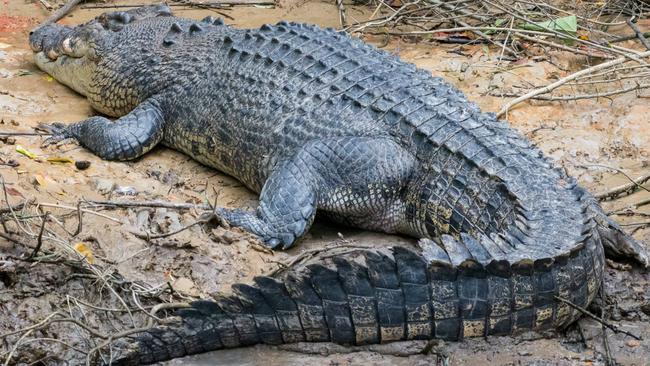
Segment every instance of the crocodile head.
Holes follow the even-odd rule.
[[[148,18],[167,17],[172,15],[171,10],[166,5],[154,5],[138,8],[124,12],[111,12],[105,13],[86,23],[73,27],[56,24],[47,24],[39,27],[30,32],[29,42],[33,51],[36,65],[60,82],[70,87],[84,96],[88,96],[97,91],[91,89],[96,83],[95,76],[99,73],[104,76],[112,74],[107,69],[120,67],[116,63],[116,58],[124,58],[133,54],[128,44],[116,44],[115,34],[131,23]]]
[[[89,91],[89,86],[103,52],[105,41],[101,34],[104,30],[100,23],[91,22],[78,27],[70,27],[54,24],[42,26],[30,32],[30,45],[33,51],[36,65],[60,82],[70,87],[81,94],[87,96]]]

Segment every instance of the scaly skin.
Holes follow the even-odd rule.
[[[280,281],[260,277],[254,286],[236,285],[235,295],[193,304],[192,308],[179,311],[174,321],[121,342],[121,364],[148,363],[199,352],[264,342],[331,341],[348,345],[433,337],[452,339],[564,327],[580,315],[555,297],[563,297],[581,306],[589,305],[602,281],[604,251],[649,263],[640,246],[604,215],[594,199],[561,171],[555,169],[526,139],[490,114],[484,113],[444,81],[346,35],[302,24],[282,23],[253,30],[238,30],[209,19],[199,22],[173,17],[167,7],[159,6],[107,14],[79,27],[47,26],[35,30],[30,38],[37,66],[87,97],[97,111],[120,118],[114,123],[99,116],[68,126],[56,125],[53,141],[71,136],[104,159],[125,161],[142,155],[160,142],[239,179],[261,196],[257,211],[219,209],[223,218],[260,236],[271,247],[288,248],[308,230],[318,209],[340,223],[369,229],[409,235],[422,239],[416,252],[399,247],[387,251],[371,250],[351,258],[346,255],[289,275]]]

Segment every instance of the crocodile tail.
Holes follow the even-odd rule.
[[[458,340],[468,337],[511,334],[527,330],[541,330],[565,326],[578,317],[579,313],[556,297],[562,297],[580,306],[587,306],[595,294],[602,279],[603,258],[597,235],[585,235],[583,244],[573,252],[553,260],[521,261],[513,264],[505,260],[491,260],[486,266],[470,256],[458,264],[458,255],[450,255],[436,245],[427,248],[426,239],[421,252],[399,247],[362,251],[353,255],[338,256],[290,273],[281,279],[257,277],[252,285],[233,285],[233,294],[210,301],[194,301],[190,308],[180,309],[164,323],[146,331],[121,340],[111,348],[120,355],[114,358],[113,365],[147,364],[192,354],[261,343],[270,344],[328,341],[346,345],[359,345],[401,340],[439,338],[449,340]]]

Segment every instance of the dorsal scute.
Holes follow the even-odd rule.
[[[170,32],[179,33],[183,32],[182,26],[178,23],[176,22],[172,24],[170,28]]]
[[[215,22],[215,18],[211,16],[207,16],[201,20],[202,23],[211,24],[213,24]]]
[[[194,23],[190,25],[189,30],[190,35],[191,35],[198,32],[202,32],[203,30],[203,29],[199,24],[195,23]]]

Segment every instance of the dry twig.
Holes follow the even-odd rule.
[[[626,19],[626,22],[629,27],[632,28],[635,33],[636,37],[644,46],[647,50],[650,50],[650,42],[646,39],[644,35],[635,23],[635,19],[633,18],[631,19]]]
[[[595,197],[600,200],[616,199],[622,196],[631,194],[639,189],[643,189],[650,192],[649,190],[642,186],[645,183],[650,179],[650,174],[646,174],[633,180],[626,184],[615,187],[603,192],[596,194]],[[625,176],[629,178],[626,173]]]
[[[539,95],[547,93],[569,82],[577,79],[583,76],[615,66],[617,66],[629,60],[625,57],[619,57],[619,58],[594,66],[582,70],[567,76],[559,80],[544,87],[533,90],[507,103],[497,114],[498,117],[505,115],[514,106]],[[638,57],[643,58],[650,56],[650,51],[643,52]]]
[[[625,330],[621,329],[617,326],[607,321],[602,318],[595,315],[582,307],[579,306],[568,300],[558,296],[554,296],[555,299],[564,303],[577,310],[583,314],[595,320],[614,332],[615,334],[621,333],[631,337],[637,340],[642,340],[642,338],[632,333]]]
[[[52,14],[44,21],[38,27],[54,23],[58,21],[70,13],[82,0],[69,0],[64,6],[60,8]]]
[[[371,249],[371,246],[356,244],[343,240],[345,241],[335,243],[321,247],[304,251],[285,262],[277,262],[279,267],[266,274],[267,276],[276,277],[288,270],[301,265],[310,260],[318,257],[321,258],[327,258],[329,255],[324,256],[324,253],[334,253],[334,255],[340,255],[357,251],[363,249]]]
[[[90,205],[120,208],[136,207],[157,208],[163,208],[185,210],[193,209],[206,210],[211,210],[214,208],[207,204],[174,203],[173,202],[155,201],[84,201]]]

